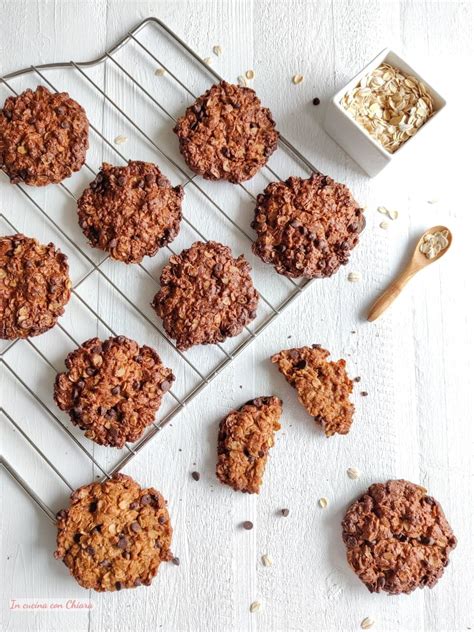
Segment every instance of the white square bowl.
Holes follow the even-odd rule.
[[[433,126],[439,114],[446,104],[446,100],[421,76],[398,55],[392,50],[387,48],[382,51],[364,68],[341,89],[337,92],[328,105],[323,125],[324,129],[334,140],[371,177],[375,176],[392,161],[412,150],[414,146],[420,145],[428,133],[433,131]],[[341,101],[345,94],[355,88],[363,78],[383,63],[387,63],[399,69],[404,73],[415,77],[423,82],[433,99],[434,113],[422,127],[393,154],[388,152],[361,126],[352,117],[341,105]]]

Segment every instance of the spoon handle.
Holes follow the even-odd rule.
[[[371,322],[377,319],[392,303],[398,296],[407,283],[415,273],[415,272],[412,268],[408,267],[395,278],[379,297],[375,300],[368,313],[367,320]]]

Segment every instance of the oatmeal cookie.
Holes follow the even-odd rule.
[[[56,559],[61,559],[79,584],[83,587],[101,592],[132,588],[142,585],[149,585],[156,574],[160,563],[171,559],[170,548],[172,536],[172,529],[166,503],[161,494],[153,488],[142,488],[129,476],[118,474],[103,483],[98,482],[86,485],[73,492],[69,508],[57,513],[57,549],[54,554]]]
[[[0,338],[5,339],[27,338],[39,335],[53,327],[64,312],[64,307],[70,299],[71,287],[67,257],[52,244],[42,245],[35,239],[19,234],[0,237]]]
[[[274,446],[274,433],[280,429],[279,421],[282,411],[282,401],[274,396],[257,398],[248,402],[239,409],[231,412],[220,422],[218,438],[218,460],[216,470],[216,474],[221,482],[230,486],[235,490],[250,493],[259,493],[270,448]]]
[[[257,232],[257,238],[253,245],[253,252],[265,262],[273,265],[278,273],[290,277],[320,278],[332,276],[341,265],[347,264],[351,250],[356,246],[359,240],[359,234],[365,226],[363,211],[354,200],[348,188],[326,176],[314,173],[309,179],[291,177],[284,182],[273,182],[268,185],[263,194],[258,195],[255,216],[252,226]]]
[[[385,591],[390,594],[411,593],[415,588],[434,587],[448,563],[449,554],[456,546],[456,539],[439,503],[425,492],[424,488],[404,480],[391,480],[385,483],[372,484],[365,494],[349,507],[342,522],[343,540],[346,545],[348,562],[354,571],[371,592]]]
[[[353,388],[353,382],[347,375],[345,368],[346,362],[342,358],[336,362],[326,360],[331,353],[317,345],[310,347],[295,348],[282,351],[272,357],[272,362],[276,364],[288,383],[296,389],[299,401],[316,421],[321,424],[327,437],[337,434],[347,434],[351,427],[354,410],[354,405],[348,400]]]
[[[260,101],[252,89],[223,82],[213,86],[194,103],[177,122],[174,131],[179,138],[180,150],[188,166],[196,173],[210,180],[227,180],[233,183],[243,182],[254,176],[267,162],[272,153],[276,150],[279,136],[270,111],[262,106]]]
[[[81,196],[78,202],[79,224],[91,245],[108,252],[114,259],[129,263],[138,263],[146,256],[154,256],[159,249],[172,241],[178,234],[182,215],[181,206],[184,193],[181,186],[172,187],[169,181],[154,164],[140,161],[129,161],[128,166],[115,166],[105,163],[94,180]]]
[[[126,442],[135,442],[140,438],[146,427],[153,423],[156,413],[160,406],[164,393],[168,391],[174,378],[172,371],[163,365],[158,354],[152,348],[145,346],[140,347],[136,342],[123,336],[109,338],[103,342],[97,338],[90,339],[73,352],[68,355],[65,362],[68,371],[57,375],[54,390],[54,398],[60,409],[68,412],[73,423],[85,431],[85,436],[101,445],[122,448]]]
[[[52,93],[45,87],[39,85],[35,91],[28,89],[18,96],[12,96],[7,98],[0,113],[0,168],[4,168],[12,183],[24,182],[29,185],[41,186],[60,182],[81,168],[85,161],[86,153],[89,146],[88,137],[89,123],[84,109],[66,93]]]
[[[162,318],[165,331],[175,340],[178,349],[185,350],[194,345],[222,342],[227,338],[238,335],[247,324],[255,318],[259,295],[255,289],[250,274],[250,266],[242,255],[236,259],[233,258],[230,248],[219,243],[211,241],[207,243],[197,242],[180,254],[172,256],[161,274],[161,289],[155,296],[152,305],[158,315]]]

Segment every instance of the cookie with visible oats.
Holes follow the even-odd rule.
[[[67,370],[57,375],[54,390],[54,398],[60,409],[68,412],[72,422],[86,432],[85,436],[101,445],[122,448],[126,442],[135,442],[140,438],[144,431],[154,420],[164,395],[169,389],[174,379],[172,371],[164,366],[158,354],[148,346],[140,346],[134,341],[122,336],[110,338],[103,342],[97,338],[90,339],[73,352],[68,355],[65,362]]]
[[[267,186],[262,194],[258,195],[252,227],[256,230],[257,236],[252,248],[254,253],[266,263],[272,264],[277,272],[288,277],[322,278],[332,276],[341,265],[347,264],[351,251],[359,243],[359,235],[365,226],[363,211],[355,201],[347,186],[320,174],[314,174],[309,178],[290,177],[287,181],[272,182]]]
[[[153,256],[162,247],[174,240],[178,233],[182,216],[181,208],[184,192],[181,186],[172,187],[169,181],[154,164],[140,161],[131,161],[125,166],[113,166],[104,162],[98,175],[81,196],[78,202],[79,223],[90,244],[107,252],[115,259],[127,263],[140,263],[144,256]]]
[[[231,412],[220,422],[218,438],[218,460],[216,470],[217,477],[224,484],[231,486],[234,490],[249,493],[259,493],[270,448],[274,445],[274,433],[280,429],[279,419],[282,413],[282,401],[274,396],[257,398],[248,402],[239,409]]]
[[[153,488],[142,488],[129,476],[117,474],[112,479],[83,486],[72,493],[69,508],[57,513],[57,547],[54,558],[62,560],[76,580],[84,588],[99,591],[114,591],[144,585],[148,586],[157,573],[160,563],[171,559],[170,548],[172,537],[172,529],[166,503],[161,494]]]
[[[24,182],[29,185],[41,186],[60,182],[80,170],[84,163],[89,145],[88,139],[89,123],[83,107],[65,93],[52,93],[45,87],[39,85],[35,91],[28,89],[19,95],[7,98],[0,113],[0,167],[5,170],[12,183]]]
[[[152,304],[158,316],[162,318],[164,327],[169,336],[176,340],[177,349],[185,350],[194,345],[203,344],[214,344],[239,334],[245,326],[255,318],[259,296],[253,285],[250,273],[251,267],[242,255],[237,258],[233,258],[230,247],[211,241],[206,243],[196,242],[189,248],[170,258],[160,277],[161,289],[155,296]]]
[[[0,237],[0,338],[9,340],[37,336],[52,328],[63,313],[71,294],[71,283],[66,255],[62,253],[51,243],[47,245],[40,244],[37,240],[20,234]]]
[[[223,82],[213,86],[194,103],[177,122],[174,131],[179,139],[180,150],[188,166],[196,173],[210,180],[225,180],[235,183],[243,182],[253,177],[267,162],[272,153],[276,150],[279,136],[269,109],[263,107],[253,89]]]
[[[279,352],[272,357],[272,362],[276,364],[288,383],[296,389],[299,401],[316,421],[321,424],[327,437],[337,434],[347,434],[351,427],[354,410],[354,406],[349,399],[353,389],[353,383],[346,373],[346,362],[342,358],[336,362],[326,360],[331,353],[317,345],[310,347],[294,348]]]
[[[371,592],[385,591],[390,594],[410,593],[417,588],[432,587],[437,583],[449,561],[449,554],[456,546],[456,539],[439,503],[427,493],[424,488],[404,480],[390,480],[385,483],[374,484],[356,501],[348,509],[342,523],[342,536],[347,549],[347,560],[354,571]]]

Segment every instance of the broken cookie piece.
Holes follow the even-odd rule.
[[[259,493],[269,450],[274,444],[274,432],[280,429],[279,421],[282,411],[282,401],[274,396],[257,398],[246,403],[240,409],[230,412],[220,423],[218,438],[218,460],[216,470],[217,476],[222,483],[231,486],[234,490],[250,493]]]
[[[350,402],[349,397],[353,389],[353,382],[348,376],[345,369],[346,362],[342,358],[336,362],[326,360],[331,353],[317,345],[311,347],[294,348],[282,351],[272,356],[272,362],[278,365],[279,370],[285,377],[289,384],[297,390],[299,400],[316,421],[321,424],[327,437],[337,434],[347,434],[350,429],[355,406]]]

